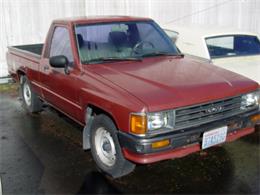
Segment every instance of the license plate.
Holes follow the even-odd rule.
[[[215,145],[217,145],[221,143],[225,142],[227,133],[227,126],[225,126],[220,128],[219,128],[208,131],[203,134],[202,147],[202,149],[205,149]]]

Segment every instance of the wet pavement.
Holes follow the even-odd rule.
[[[82,142],[81,141],[81,127],[59,113],[50,108],[46,107],[42,113],[33,115],[26,113],[17,97],[16,87],[13,85],[7,89],[0,88],[0,175],[4,194],[65,194],[126,193],[155,193],[159,194],[164,193],[198,193],[235,194],[239,193],[254,194],[260,194],[260,189],[259,185],[260,177],[260,133],[259,128],[255,133],[229,144],[225,144],[221,147],[214,147],[198,153],[179,159],[165,161],[149,165],[141,165],[137,166],[134,172],[129,175],[119,179],[113,180],[100,174],[96,169],[90,153],[81,149]]]

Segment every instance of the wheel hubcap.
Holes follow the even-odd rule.
[[[31,91],[29,85],[26,83],[24,83],[23,88],[23,94],[25,102],[27,105],[28,106],[32,105],[31,104]]]
[[[110,133],[102,127],[98,129],[97,130],[95,136],[95,147],[99,158],[102,162],[103,163],[108,166],[112,166],[115,164],[116,160],[116,154],[115,145],[112,137]]]

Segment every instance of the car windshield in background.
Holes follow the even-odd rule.
[[[159,53],[166,55],[177,55],[179,54],[175,46],[171,41],[167,35],[152,21],[144,21],[140,22],[125,22],[103,23],[91,25],[76,25],[75,28],[76,36],[80,58],[82,63],[91,63],[107,61],[120,60],[130,60],[139,59],[145,57],[158,56]]]
[[[163,30],[167,33],[166,34],[171,38],[171,40],[175,43],[179,35],[179,33],[175,31],[166,29]]]
[[[244,35],[229,35],[225,36],[221,36],[213,37],[206,38],[206,42],[209,52],[210,55],[212,59],[217,58],[227,57],[240,56],[255,55],[259,55],[260,53],[260,44],[259,40],[256,36]]]

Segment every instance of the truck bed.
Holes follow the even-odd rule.
[[[15,76],[18,70],[29,68],[34,70],[38,70],[39,62],[40,64],[41,55],[43,48],[43,44],[33,44],[29,45],[24,45],[12,46],[8,47],[7,57],[8,69],[9,72],[11,76],[15,78],[17,76]]]
[[[9,51],[12,53],[18,54],[19,56],[19,54],[23,56],[26,55],[30,55],[31,57],[40,58],[44,44],[40,43],[38,44],[22,45],[12,46],[8,47]]]
[[[12,47],[17,49],[22,50],[36,54],[41,55],[43,47],[43,44],[33,44],[29,45],[25,45],[13,46]]]

